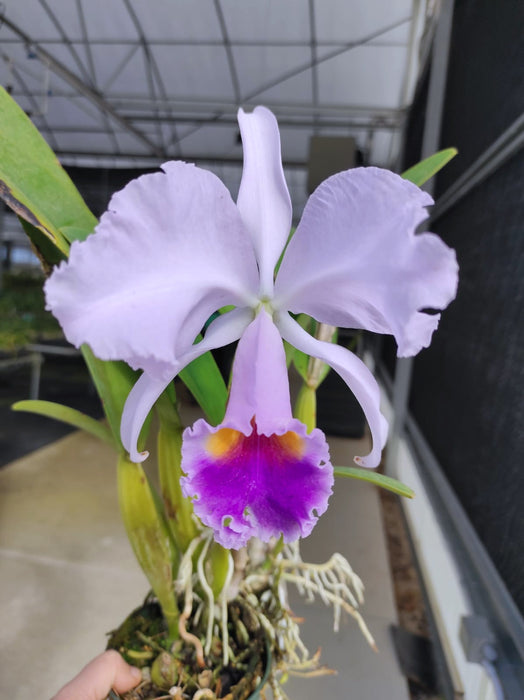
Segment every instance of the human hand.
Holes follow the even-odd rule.
[[[141,679],[141,674],[140,670],[127,664],[117,651],[109,650],[94,659],[72,680],[57,693],[52,700],[104,700],[112,688],[118,693],[127,692],[137,685]]]

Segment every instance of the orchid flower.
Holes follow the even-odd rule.
[[[163,164],[162,172],[141,176],[114,195],[93,236],[72,245],[69,261],[56,268],[46,285],[47,302],[73,345],[88,343],[99,359],[120,359],[144,371],[127,398],[121,422],[121,438],[133,461],[142,461],[148,455],[137,451],[137,439],[148,413],[164,389],[187,364],[206,351],[239,340],[226,414],[220,426],[210,426],[202,418],[184,432],[182,453],[183,493],[192,498],[195,512],[223,546],[237,549],[255,535],[264,540],[282,534],[287,542],[308,535],[327,504],[334,480],[325,436],[318,428],[310,432],[292,415],[283,340],[307,354],[325,361],[340,374],[363,408],[371,432],[372,448],[368,455],[354,458],[362,466],[377,467],[386,438],[388,425],[380,412],[378,384],[363,362],[343,347],[312,338],[291,315],[305,313],[324,323],[394,335],[400,356],[413,355],[429,344],[440,315],[423,311],[442,309],[456,296],[457,266],[454,253],[433,233],[414,234],[433,199],[415,185],[388,171],[372,167],[352,169],[330,177],[309,198],[298,228],[287,246],[276,278],[274,270],[288,240],[293,212],[282,168],[278,125],[272,112],[259,106],[252,113],[238,112],[244,155],[244,168],[236,206],[217,176],[182,161]],[[225,306],[235,307],[212,322],[200,343],[194,340],[213,313]]]

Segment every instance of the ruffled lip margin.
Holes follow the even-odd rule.
[[[328,446],[324,434],[318,428],[308,434],[305,425],[293,418],[277,432],[269,436],[260,435],[255,428],[249,436],[239,431],[240,440],[236,447],[217,458],[208,452],[207,445],[210,437],[223,429],[237,430],[232,421],[227,421],[214,428],[201,419],[183,433],[182,470],[187,475],[180,479],[184,495],[193,499],[194,512],[205,525],[213,529],[216,541],[226,548],[237,549],[245,545],[251,537],[256,536],[265,541],[282,535],[286,543],[310,534],[318,519],[327,509],[334,481]],[[300,454],[281,448],[285,434],[295,434],[302,448]]]

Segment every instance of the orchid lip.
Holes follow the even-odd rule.
[[[214,429],[201,420],[184,433],[182,469],[188,473],[182,480],[183,494],[192,498],[195,512],[205,525],[213,528],[216,540],[225,547],[236,549],[245,545],[251,537],[256,536],[266,541],[271,537],[283,536],[287,543],[310,533],[320,515],[326,510],[333,483],[333,472],[324,435],[318,429],[307,435],[304,425],[293,419],[281,434],[262,434],[254,416],[251,421],[252,433],[230,427],[228,421]]]

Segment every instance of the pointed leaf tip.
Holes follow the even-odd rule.
[[[110,431],[104,424],[93,418],[75,409],[53,402],[41,400],[23,400],[13,404],[11,408],[16,411],[23,411],[45,416],[54,419],[61,421],[76,428],[87,432],[116,448],[117,445]]]
[[[334,467],[334,476],[341,477],[351,478],[368,482],[404,497],[410,498],[414,498],[415,494],[411,488],[398,480],[388,476],[365,469],[354,467]]]
[[[420,186],[426,182],[437,173],[453,158],[457,155],[458,151],[456,148],[452,147],[440,151],[414,165],[404,172],[401,176],[418,186]]]

